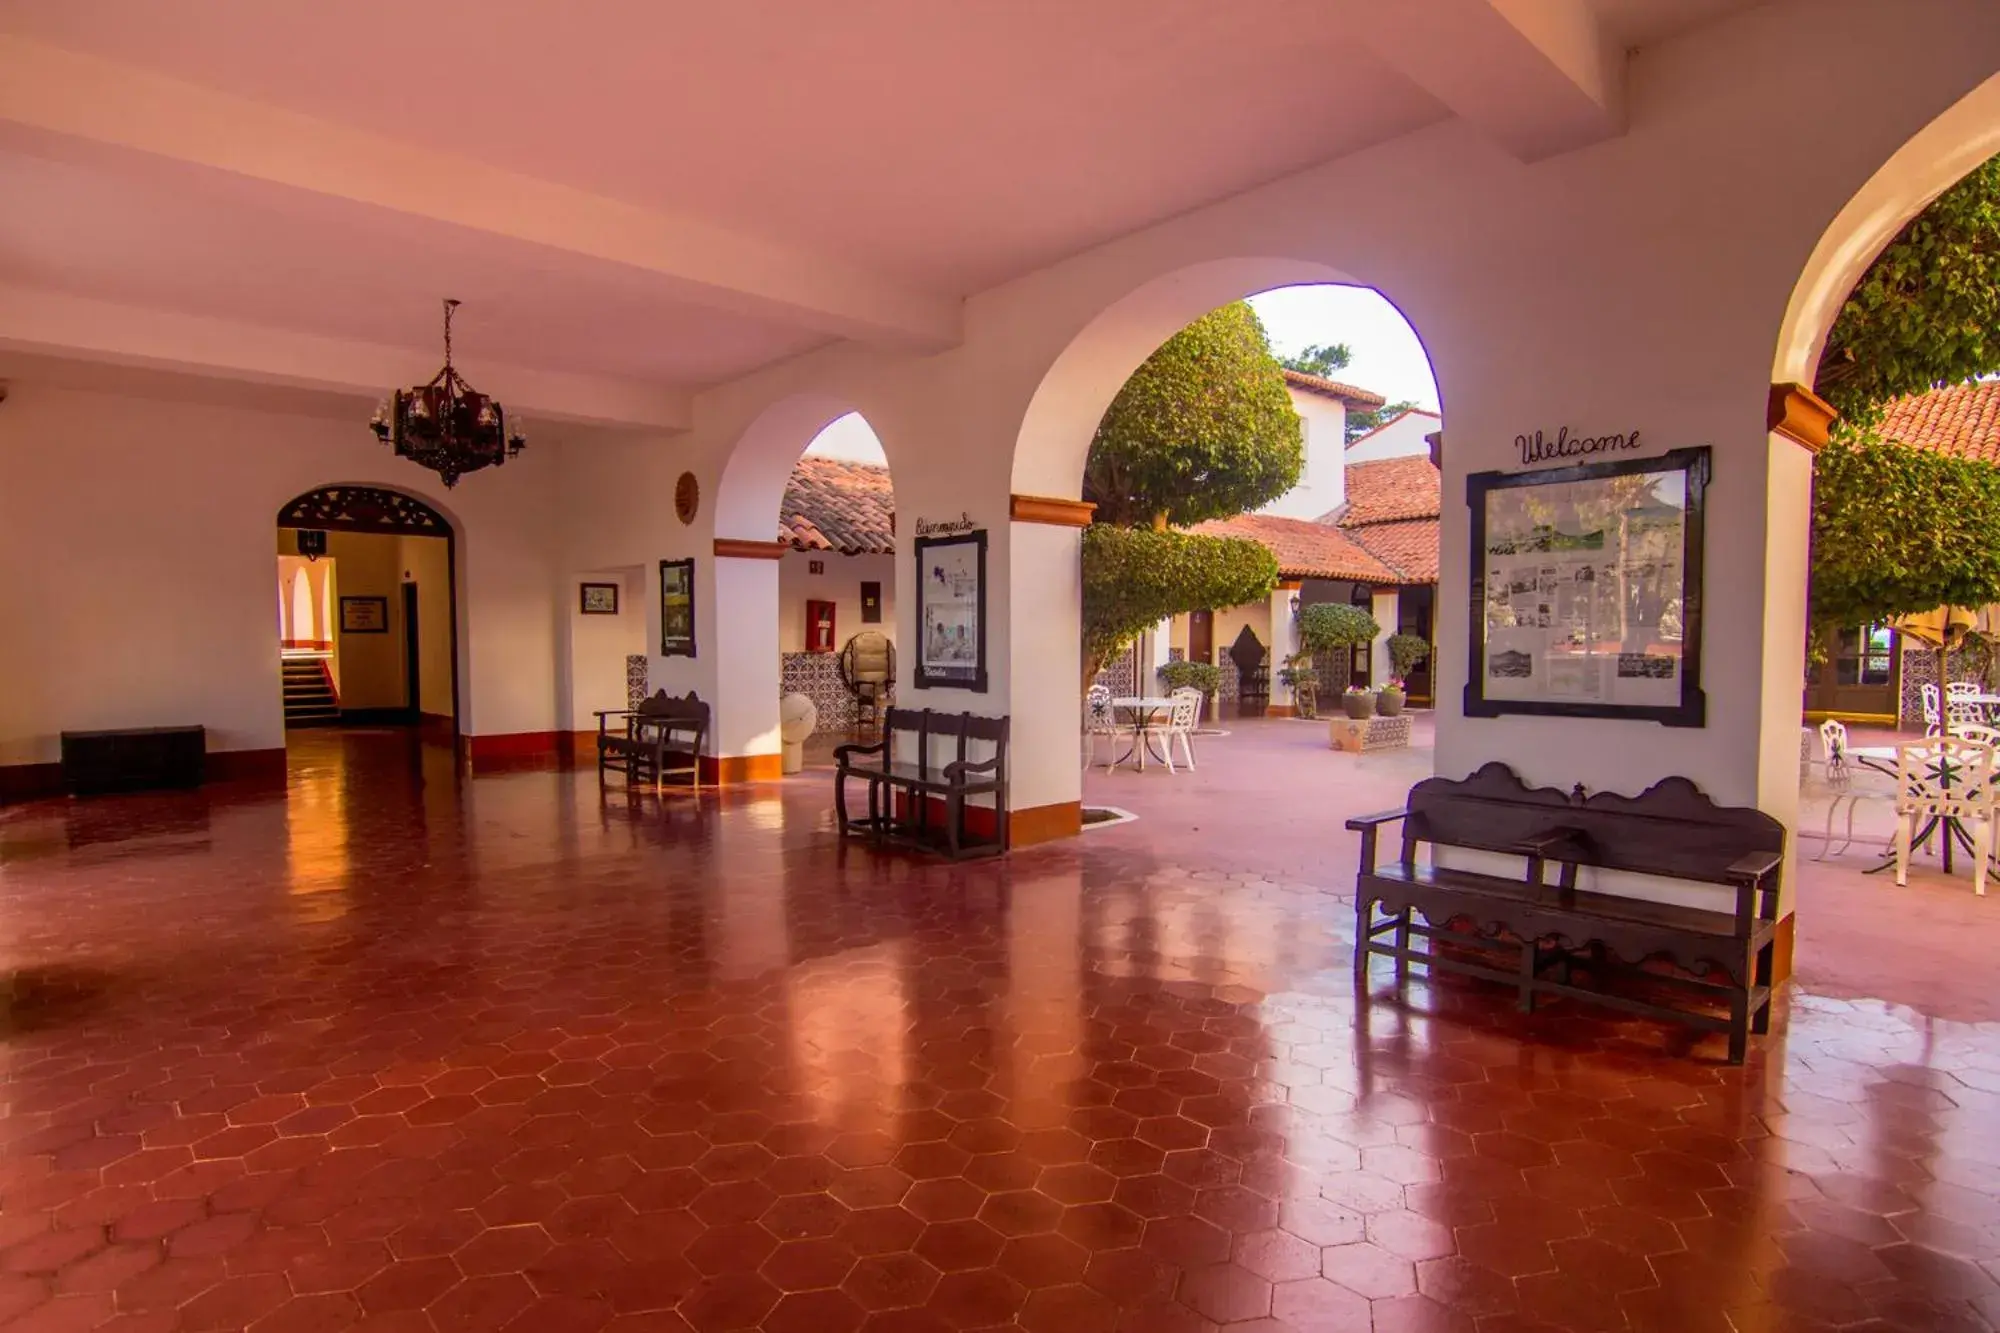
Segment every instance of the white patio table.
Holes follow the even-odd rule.
[[[1163,763],[1168,759],[1165,753],[1154,749],[1151,729],[1174,707],[1172,698],[1147,696],[1125,696],[1112,699],[1114,709],[1130,718],[1133,728],[1133,742],[1127,753],[1114,761],[1112,767],[1133,762],[1136,755],[1136,767],[1143,772],[1149,755]]]

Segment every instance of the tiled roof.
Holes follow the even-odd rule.
[[[1401,575],[1401,583],[1436,583],[1439,576],[1440,522],[1436,517],[1371,524],[1347,530],[1347,536]]]
[[[1253,513],[1197,524],[1192,531],[1206,535],[1246,538],[1264,545],[1276,557],[1282,577],[1345,579],[1385,585],[1408,581],[1333,525]]]
[[[1386,398],[1360,388],[1299,371],[1284,369],[1283,374],[1289,386],[1340,400],[1351,406],[1377,408],[1386,405]]]
[[[844,554],[877,554],[894,552],[894,508],[889,469],[883,466],[823,457],[802,457],[793,470],[784,492],[777,539],[803,551],[833,551]]]
[[[1879,430],[1882,437],[1918,447],[1991,463],[2000,463],[2000,380],[1985,380],[1950,387],[1896,400],[1887,407]]]
[[[1345,528],[1422,518],[1436,518],[1441,514],[1439,470],[1426,456],[1416,455],[1349,464],[1345,471],[1346,504],[1329,517]]]

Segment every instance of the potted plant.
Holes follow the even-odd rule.
[[[1354,720],[1364,720],[1374,716],[1377,702],[1375,694],[1363,686],[1349,685],[1342,695],[1342,706],[1347,716]]]
[[[1189,686],[1199,690],[1204,694],[1203,714],[1209,717],[1215,717],[1215,696],[1221,684],[1221,670],[1216,666],[1206,662],[1182,660],[1165,663],[1156,670],[1156,676],[1167,691]]]
[[[1427,640],[1417,634],[1399,633],[1390,637],[1385,645],[1390,661],[1392,675],[1399,684],[1407,680],[1414,670],[1428,658],[1431,648]]]
[[[1376,711],[1380,716],[1389,717],[1400,715],[1406,703],[1406,695],[1404,689],[1404,682],[1400,676],[1391,676],[1376,693]]]
[[[1287,656],[1279,672],[1280,682],[1291,689],[1294,696],[1296,716],[1303,718],[1316,718],[1316,690],[1318,675],[1309,654],[1295,653]]]
[[[1357,606],[1334,603],[1320,603],[1301,607],[1295,614],[1295,622],[1301,649],[1318,663],[1329,687],[1345,683],[1350,674],[1341,665],[1351,661],[1353,649],[1371,644],[1381,633],[1381,627],[1368,612]]]

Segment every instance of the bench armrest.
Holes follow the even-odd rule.
[[[1725,875],[1732,884],[1755,884],[1776,870],[1782,864],[1782,854],[1778,852],[1752,852],[1740,857],[1726,869]]]
[[[844,763],[850,756],[859,755],[880,754],[886,750],[887,740],[868,745],[852,743],[837,746],[834,751],[835,763]]]
[[[1345,828],[1349,831],[1361,832],[1403,819],[1409,814],[1405,808],[1352,817],[1345,821]]]
[[[978,773],[997,772],[999,761],[997,756],[984,761],[954,761],[946,764],[942,771],[945,778],[950,779]]]

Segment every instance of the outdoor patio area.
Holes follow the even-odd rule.
[[[1999,1028],[1980,989],[1980,909],[1963,882],[1921,877],[1870,931],[1847,904],[1898,890],[1845,868],[1810,868],[1801,893],[1800,984],[1742,1068],[1676,1031],[1557,1003],[1524,1018],[1497,987],[1413,984],[1409,1005],[1356,999],[1349,976],[1350,813],[1393,803],[1428,752],[1336,756],[1312,724],[1268,720],[1198,740],[1196,772],[1092,775],[1088,794],[1142,818],[996,861],[956,865],[835,845],[825,773],[699,796],[600,793],[591,775],[528,772],[462,784],[395,733],[310,733],[295,746],[286,798],[185,793],[15,807],[0,825],[0,966],[16,975],[0,1097],[0,1329],[516,1330],[1136,1330],[1655,1330],[1984,1329],[2000,1317]]]

